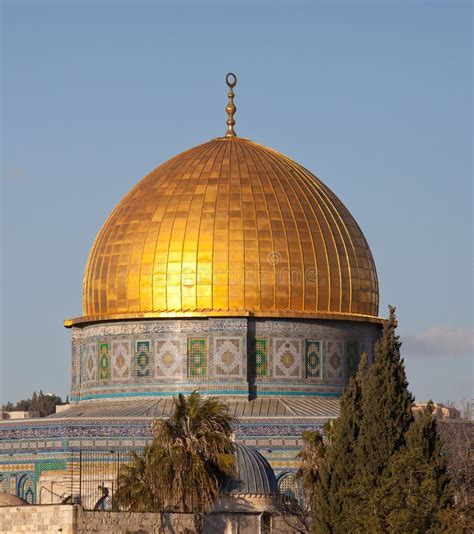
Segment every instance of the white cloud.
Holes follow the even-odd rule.
[[[465,356],[474,353],[474,328],[457,328],[441,326],[434,326],[422,332],[400,336],[403,343],[402,353],[404,357],[417,356]]]

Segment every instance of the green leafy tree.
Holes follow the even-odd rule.
[[[55,413],[55,409],[56,405],[62,404],[61,398],[54,394],[44,394],[41,390],[36,400],[32,399],[31,410],[40,412],[40,417],[44,417],[53,413]]]
[[[15,406],[11,401],[2,406],[5,411],[23,411],[38,412],[40,417],[44,417],[55,413],[56,406],[63,404],[61,397],[54,394],[44,394],[41,389],[38,395],[35,390],[31,398],[18,401]]]

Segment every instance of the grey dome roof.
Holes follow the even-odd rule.
[[[222,488],[223,493],[230,494],[258,494],[258,495],[278,493],[278,486],[274,472],[267,460],[255,448],[240,444],[236,444],[236,470],[235,474],[227,479]]]

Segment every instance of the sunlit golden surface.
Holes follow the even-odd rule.
[[[104,320],[149,317],[212,316],[324,317],[366,319],[378,315],[378,286],[375,265],[368,245],[358,225],[341,201],[317,178],[304,168],[276,151],[239,137],[224,137],[215,139],[180,154],[158,167],[136,185],[113,210],[100,231],[91,250],[85,272],[83,291],[83,317],[74,319],[66,324]]]

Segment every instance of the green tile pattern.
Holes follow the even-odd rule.
[[[203,378],[207,376],[208,366],[208,340],[204,338],[189,338],[188,341],[187,366],[187,378]]]
[[[66,470],[66,460],[52,460],[50,461],[43,461],[35,463],[35,479],[38,480],[40,476],[43,471],[47,471]]]
[[[135,376],[139,378],[145,378],[150,377],[151,373],[150,356],[150,341],[136,341],[135,362],[134,368]]]
[[[317,340],[305,340],[305,374],[306,378],[322,378],[322,342]]]
[[[99,366],[98,364],[99,372],[99,380],[104,381],[109,380],[110,376],[110,367],[109,346],[109,342],[99,342]]]
[[[255,339],[255,373],[257,377],[263,377],[268,376],[268,339]]]

